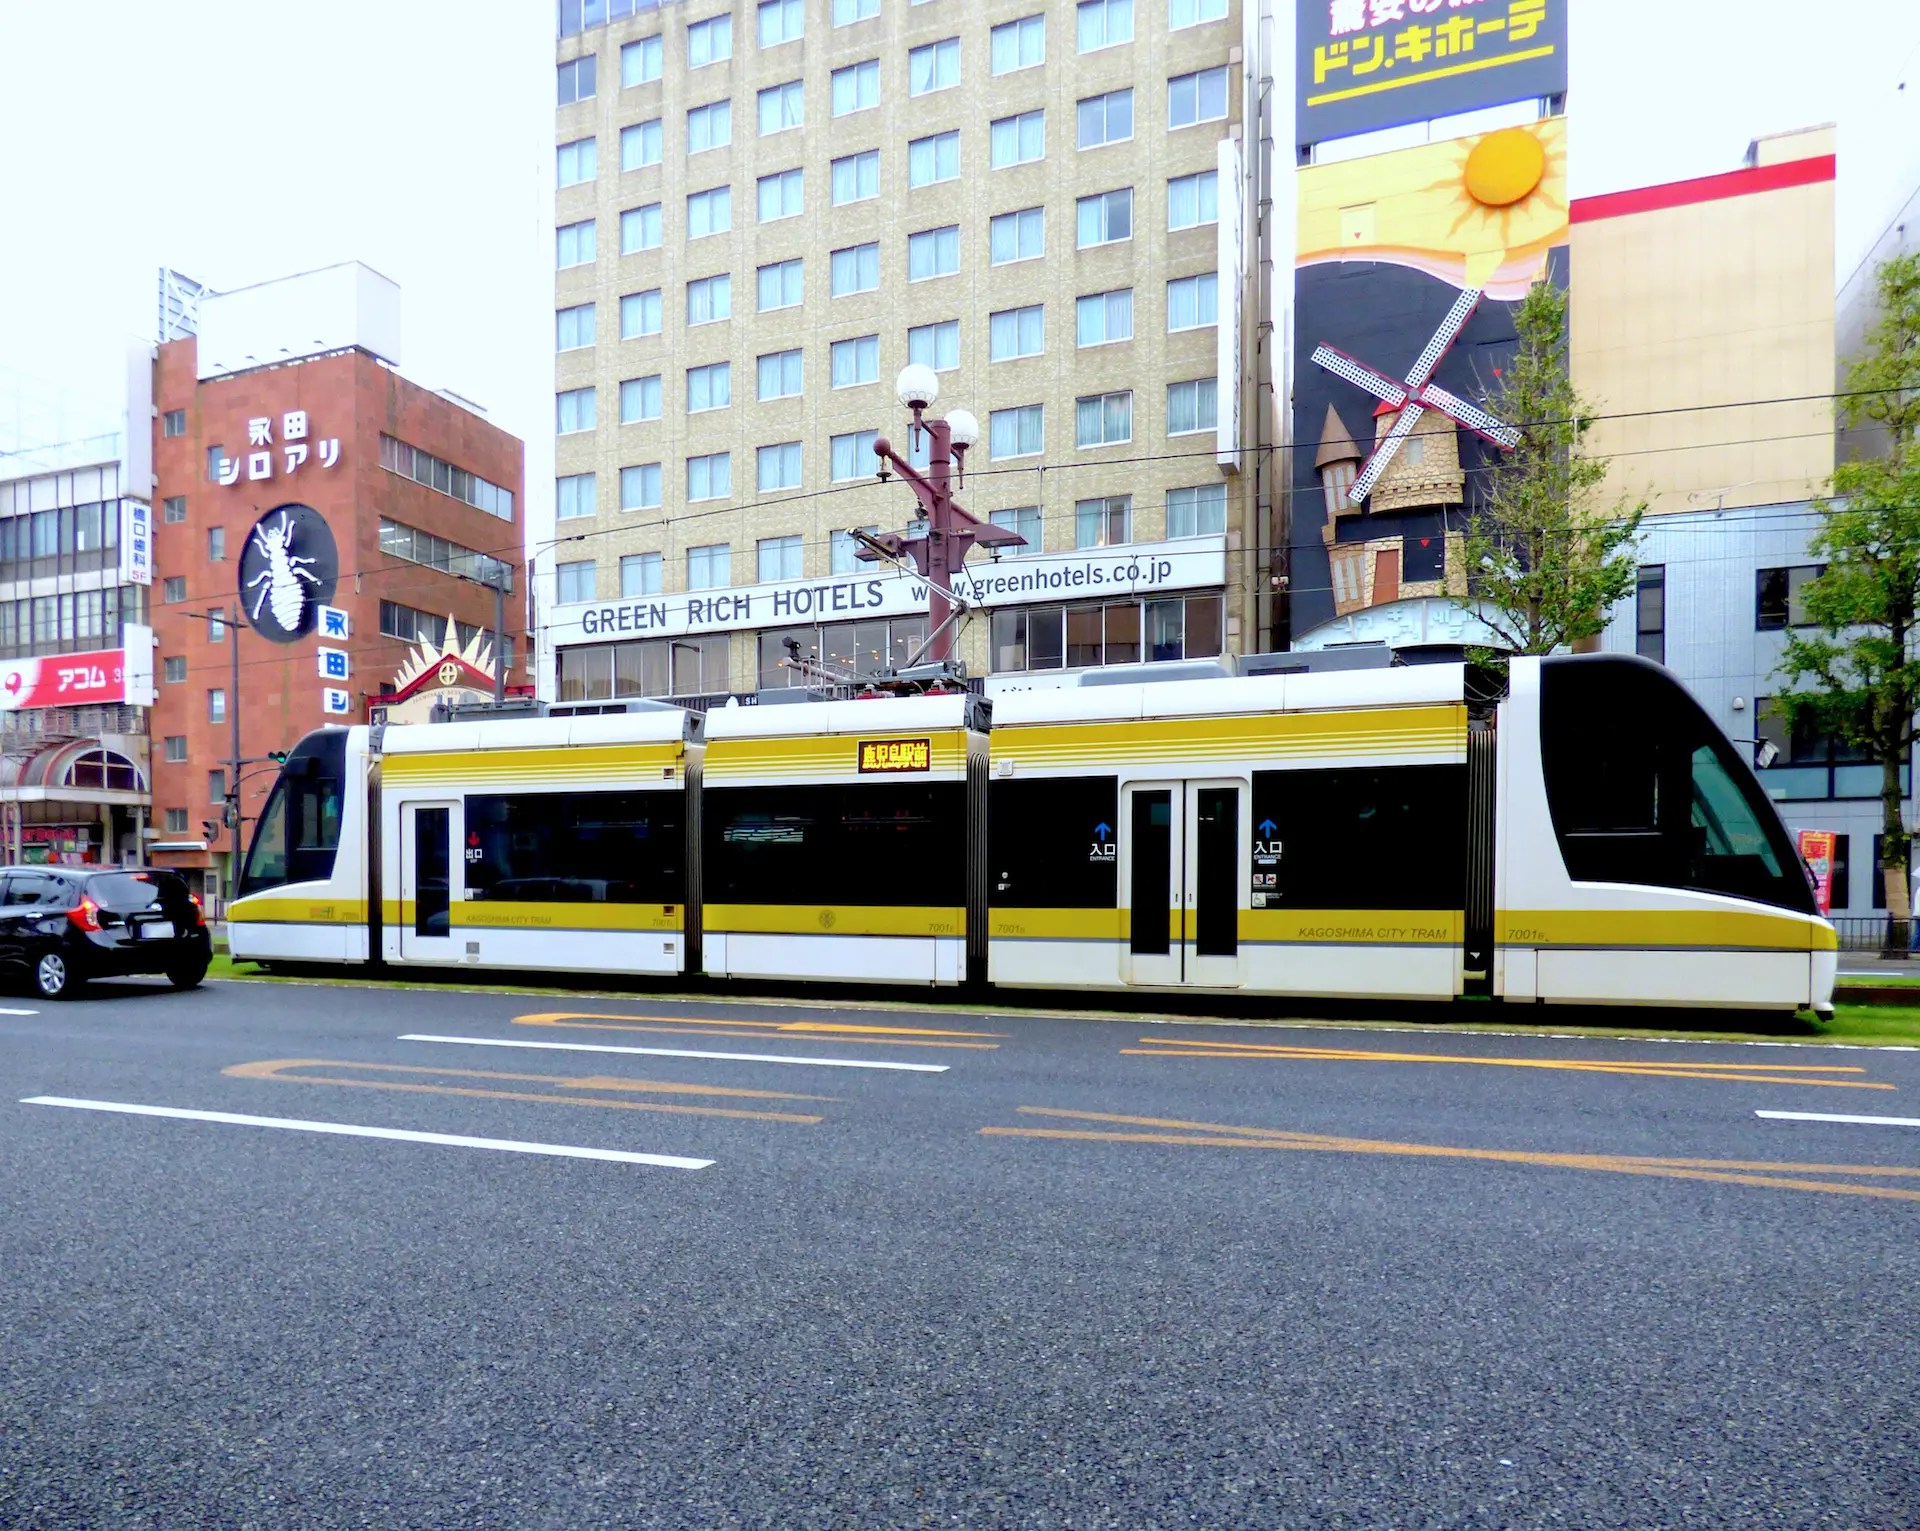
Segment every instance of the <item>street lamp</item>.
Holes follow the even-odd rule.
[[[931,367],[916,362],[901,370],[895,386],[898,401],[912,413],[911,442],[916,449],[922,428],[931,436],[926,473],[898,454],[884,436],[874,442],[873,450],[882,463],[877,475],[884,481],[896,472],[916,494],[924,524],[903,533],[851,534],[860,545],[856,557],[864,561],[910,559],[929,590],[929,633],[921,654],[935,663],[951,662],[954,618],[966,609],[966,602],[952,591],[950,582],[975,544],[991,548],[1025,544],[1025,538],[1013,530],[977,520],[956,503],[952,490],[964,481],[965,454],[979,441],[979,422],[969,411],[955,410],[945,419],[927,419],[924,413],[939,399],[939,379]]]

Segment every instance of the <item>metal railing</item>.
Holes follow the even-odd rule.
[[[1840,949],[1844,951],[1879,951],[1883,949],[1887,936],[1890,916],[1883,913],[1871,915],[1834,915],[1829,917],[1839,936]]]

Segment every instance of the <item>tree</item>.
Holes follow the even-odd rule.
[[[1774,707],[1791,730],[1820,732],[1863,751],[1881,767],[1882,829],[1880,855],[1890,915],[1885,954],[1904,955],[1908,941],[1910,832],[1905,822],[1901,774],[1914,749],[1916,704],[1920,704],[1920,652],[1916,652],[1916,621],[1920,614],[1920,358],[1920,256],[1904,255],[1885,262],[1876,273],[1881,312],[1862,353],[1850,366],[1840,412],[1850,427],[1873,421],[1886,432],[1885,454],[1843,463],[1833,473],[1830,498],[1815,502],[1822,523],[1808,542],[1811,557],[1825,562],[1825,571],[1801,588],[1805,619],[1818,634],[1790,636],[1777,673],[1794,688],[1776,697]]]
[[[1644,508],[1624,501],[1602,513],[1592,502],[1608,471],[1607,461],[1579,451],[1592,414],[1573,387],[1569,373],[1566,294],[1547,279],[1536,282],[1515,310],[1517,348],[1487,403],[1491,412],[1520,431],[1522,439],[1490,471],[1485,503],[1471,515],[1464,545],[1468,592],[1456,599],[1489,626],[1500,650],[1535,656],[1599,635],[1611,608],[1635,587],[1636,569],[1632,551]]]

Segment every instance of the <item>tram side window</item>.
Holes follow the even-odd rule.
[[[1543,665],[1540,748],[1550,815],[1567,872],[1573,879],[1698,889],[1813,913],[1810,889],[1775,810],[1730,741],[1673,678],[1635,660],[1585,659]]]
[[[685,901],[684,808],[677,792],[642,792],[486,794],[466,797],[464,826],[465,880],[470,897],[487,901],[676,905]]]
[[[284,768],[258,821],[238,888],[240,896],[289,884],[327,880],[333,873],[341,829],[344,735],[338,749],[322,746],[323,753],[295,755]]]
[[[1466,769],[1464,764],[1255,771],[1249,833],[1255,841],[1281,841],[1275,882],[1269,890],[1268,907],[1288,909],[1363,910],[1376,909],[1463,910],[1466,872]],[[1257,872],[1266,862],[1255,856]]]
[[[1117,847],[1119,836],[1117,778],[1103,777],[1013,779],[993,780],[989,785],[987,870],[990,905],[1002,908],[1077,908],[1110,910],[1117,907]]]
[[[959,907],[965,902],[965,786],[961,783],[896,783],[709,788],[703,801],[705,898],[713,904]]]

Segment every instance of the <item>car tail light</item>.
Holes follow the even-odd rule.
[[[83,896],[77,906],[68,912],[68,917],[75,927],[84,932],[96,933],[102,930],[98,917],[98,909],[94,902],[88,897]]]
[[[196,926],[205,924],[203,901],[199,895],[190,891],[188,897],[193,907]]]

